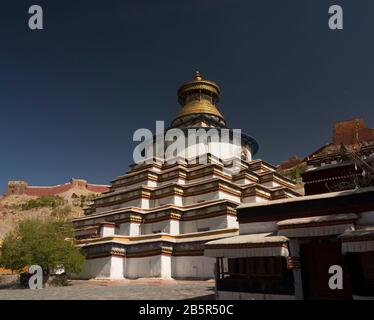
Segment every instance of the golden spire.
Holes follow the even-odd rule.
[[[202,80],[202,77],[199,71],[195,71],[195,75],[194,79],[199,81]]]
[[[218,110],[216,106],[219,100],[220,90],[219,86],[216,83],[203,79],[199,71],[195,71],[194,80],[184,83],[178,90],[178,100],[182,107],[177,116],[177,119],[183,117],[194,114],[207,114],[215,116],[224,122],[224,118]]]

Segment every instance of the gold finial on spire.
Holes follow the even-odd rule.
[[[178,89],[178,100],[182,107],[177,115],[177,119],[195,114],[207,114],[212,115],[222,120],[221,121],[225,122],[224,118],[219,111],[216,106],[219,100],[220,93],[220,89],[218,85],[214,82],[203,79],[199,71],[195,71],[195,75],[193,80],[185,83]]]
[[[195,71],[195,75],[194,79],[200,81],[198,80],[202,80],[202,77],[199,71]]]

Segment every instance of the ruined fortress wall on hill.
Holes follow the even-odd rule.
[[[358,142],[373,141],[374,139],[374,128],[367,128],[365,124],[363,119],[359,118],[349,120],[337,122],[334,127],[333,140],[333,144],[336,145],[344,144],[347,145],[357,144]]]
[[[27,182],[23,181],[9,181],[7,187],[5,195],[7,196],[12,195],[17,195],[40,196],[51,196],[61,194],[66,192],[72,189],[79,189],[98,193],[102,193],[108,190],[109,186],[104,185],[88,184],[86,180],[80,179],[71,179],[70,182],[62,185],[50,186],[29,186]]]

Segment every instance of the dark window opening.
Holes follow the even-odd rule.
[[[223,265],[223,258],[217,259],[217,289],[223,291],[245,292],[254,293],[280,294],[287,295],[294,295],[294,280],[292,270],[287,269],[286,261],[284,257],[250,257],[244,258],[227,259],[227,271],[224,270]]]
[[[347,253],[346,257],[346,261],[352,286],[352,290],[354,295],[363,296],[367,296],[374,297],[374,252],[363,252],[361,253]]]

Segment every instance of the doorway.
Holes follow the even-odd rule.
[[[341,250],[341,243],[327,240],[315,240],[308,243],[301,245],[300,250],[301,269],[304,295],[304,298],[308,300],[352,300],[352,291],[346,265]],[[332,274],[329,274],[329,268],[333,265],[338,265],[342,267],[343,271],[343,289],[330,289],[329,284],[329,280]]]

